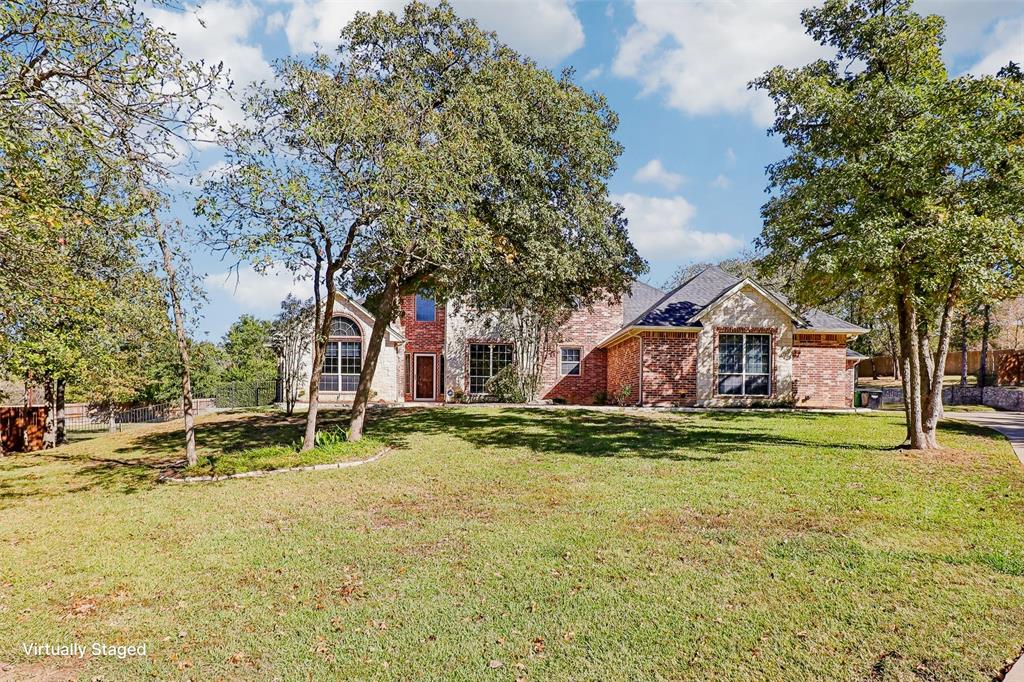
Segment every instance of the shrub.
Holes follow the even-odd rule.
[[[595,405],[604,405],[608,404],[608,396],[607,392],[602,390],[595,393],[592,399],[592,403]]]
[[[532,399],[529,388],[530,379],[523,376],[515,365],[508,365],[488,380],[484,388],[498,402],[521,403],[527,402]]]
[[[629,385],[623,385],[615,395],[615,401],[617,405],[622,406],[629,404],[629,400],[632,394],[632,387]]]

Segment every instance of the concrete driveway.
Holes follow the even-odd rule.
[[[969,422],[996,430],[1008,438],[1022,464],[1024,464],[1024,412],[968,412],[946,411],[945,418]]]

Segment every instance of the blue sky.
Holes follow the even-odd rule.
[[[777,63],[796,67],[825,53],[803,34],[797,15],[812,0],[678,0],[673,2],[540,0],[452,0],[459,14],[473,17],[511,45],[554,71],[571,65],[584,86],[604,93],[621,120],[617,138],[626,146],[611,185],[614,198],[626,207],[631,237],[652,268],[647,280],[660,286],[680,264],[731,257],[748,247],[760,231],[759,209],[764,200],[765,166],[784,155],[779,143],[765,134],[771,112],[766,96],[746,90],[745,83]],[[271,77],[270,62],[277,57],[308,52],[318,43],[327,48],[356,10],[399,10],[403,3],[392,0],[301,0],[260,3],[243,0],[214,0],[179,11],[151,10],[154,20],[176,34],[184,52],[191,58],[224,62],[238,86]],[[993,73],[1010,60],[1024,63],[1024,3],[1020,0],[918,0],[917,11],[945,15],[947,22],[946,60],[952,73]],[[229,273],[233,261],[198,249],[194,254],[194,268],[204,276],[209,298],[198,326],[201,337],[217,340],[242,312],[270,318],[288,291],[307,297],[311,285],[282,274],[265,278],[244,267]],[[193,166],[198,173],[215,165],[220,155],[213,148],[196,152]],[[237,106],[225,100],[221,116],[225,121],[238,120]],[[193,220],[188,211],[180,210],[182,219]]]

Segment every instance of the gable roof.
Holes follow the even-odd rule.
[[[738,278],[716,266],[712,265],[687,280],[665,295],[657,302],[625,324],[624,327],[701,327],[700,318],[703,313],[748,284],[753,287],[791,316],[799,329],[811,331],[858,334],[869,331],[823,311],[811,308],[800,312],[795,311],[785,296],[765,288],[748,278]]]
[[[371,323],[375,321],[375,316],[365,307],[363,303],[348,295],[336,290],[335,295],[336,299],[340,299],[345,303],[349,304],[354,310],[368,318]],[[405,341],[407,340],[403,333],[397,328],[393,324],[389,324],[386,331],[400,341]],[[334,310],[335,317],[340,311]]]
[[[623,309],[623,317],[622,324],[626,325],[661,300],[665,295],[665,291],[635,280],[631,286],[630,292],[622,297]]]

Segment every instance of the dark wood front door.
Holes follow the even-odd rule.
[[[415,355],[415,385],[414,400],[434,400],[435,371],[434,366],[435,360],[433,355]]]

